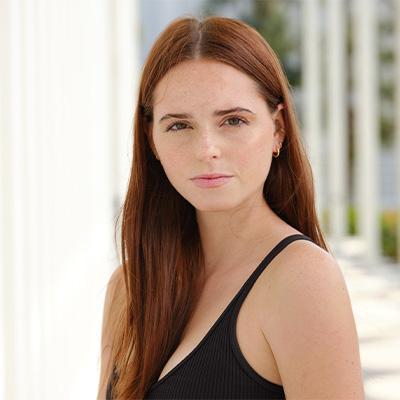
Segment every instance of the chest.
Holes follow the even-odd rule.
[[[201,292],[193,314],[183,333],[179,344],[164,366],[158,379],[160,381],[183,363],[199,346],[213,328],[243,284],[250,272],[242,270],[240,274],[233,274],[229,280],[220,279],[205,285]],[[241,304],[232,328],[235,342],[241,357],[244,357],[245,361],[254,372],[270,382],[281,385],[282,381],[271,349],[260,327],[260,312],[268,314],[268,302],[265,292],[266,286],[264,282],[269,277],[263,275],[263,279],[258,279]],[[269,273],[264,271],[265,275]]]

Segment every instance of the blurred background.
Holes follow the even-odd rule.
[[[96,397],[100,366],[100,338],[104,297],[108,280],[119,261],[114,235],[114,226],[124,198],[132,155],[132,120],[138,82],[144,59],[157,36],[173,18],[185,15],[203,17],[212,14],[242,19],[258,29],[277,53],[287,75],[295,102],[304,142],[313,168],[317,197],[317,207],[328,242],[341,266],[349,289],[358,330],[367,400],[397,399],[400,391],[400,158],[400,0],[336,0],[272,1],[198,0],[194,1],[148,0],[0,0],[0,371],[0,399],[91,399]]]

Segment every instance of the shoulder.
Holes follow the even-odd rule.
[[[272,275],[262,283],[265,294],[264,301],[268,307],[259,308],[261,329],[274,354],[287,398],[298,398],[300,394],[305,398],[335,398],[364,399],[357,330],[353,315],[350,298],[341,268],[334,256],[314,243],[306,240],[298,240],[290,244],[280,253]]]
[[[124,288],[123,285],[124,279],[122,266],[121,265],[115,269],[112,273],[107,284],[107,288],[105,296],[104,305],[104,313],[108,316],[111,307],[112,307],[121,300]],[[105,321],[107,323],[107,317]]]
[[[117,315],[117,310],[119,311],[121,308],[123,303],[125,290],[124,283],[124,278],[123,269],[121,265],[112,272],[108,282],[104,303],[104,313],[103,326],[107,333],[113,328],[113,319],[115,319]]]
[[[292,295],[298,300],[302,299],[306,301],[311,296],[317,296],[323,294],[333,293],[331,291],[347,292],[343,274],[340,265],[333,255],[313,242],[306,240],[296,240],[283,249],[279,255],[272,280],[274,295],[279,295],[285,293],[284,299],[279,298],[279,304],[282,305],[285,300],[289,301],[293,300]],[[304,294],[299,298],[297,297],[302,293]]]
[[[122,265],[120,265],[113,271],[110,277],[108,282],[108,286],[114,288],[120,284],[122,284],[121,283],[123,279],[123,269]]]
[[[123,275],[123,270],[122,265],[120,265],[113,271],[110,277],[108,282],[107,289],[110,292],[114,293],[116,289],[120,287],[122,285],[124,276]]]
[[[121,265],[114,270],[109,279],[104,301],[102,326],[101,339],[101,366],[98,393],[98,398],[105,398],[107,383],[113,369],[111,351],[115,331],[122,308],[124,297],[123,270]]]

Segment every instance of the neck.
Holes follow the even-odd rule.
[[[208,276],[226,272],[240,262],[258,245],[264,243],[274,236],[276,228],[281,220],[270,208],[263,198],[262,200],[255,205],[247,206],[242,206],[233,210],[215,211],[198,211],[196,212],[199,229],[205,260],[205,275]]]

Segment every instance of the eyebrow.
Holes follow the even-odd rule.
[[[247,112],[252,114],[256,114],[254,112],[248,109],[241,107],[235,107],[230,109],[222,110],[216,110],[213,112],[213,116],[222,116],[232,112]],[[164,116],[160,118],[159,123],[160,123],[165,120],[172,118],[193,118],[193,115],[185,113],[169,113],[164,115]]]

